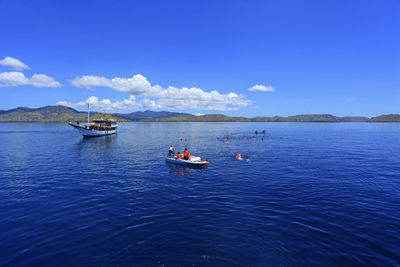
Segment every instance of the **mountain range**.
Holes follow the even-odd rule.
[[[262,116],[250,118],[244,117],[232,117],[221,114],[210,114],[198,116],[185,113],[162,111],[148,111],[140,111],[124,114],[121,113],[107,114],[105,118],[110,118],[122,122],[134,121],[155,122],[400,122],[400,114],[388,114],[370,118],[359,116],[352,116],[340,117],[328,114],[318,114],[298,115],[285,117],[279,116],[268,117]],[[0,122],[63,122],[79,120],[82,121],[87,121],[87,113],[78,111],[72,108],[64,106],[47,106],[39,108],[33,108],[23,107],[7,110],[0,110]],[[90,119],[104,117],[103,113],[90,112]]]
[[[153,111],[147,110],[145,111],[139,111],[126,114],[116,113],[114,115],[130,121],[137,121],[155,119],[167,118],[171,117],[186,116],[191,116],[191,114],[183,113],[172,112],[162,111]]]
[[[78,120],[83,121],[87,121],[87,112],[81,112],[69,107],[57,105],[59,106],[47,106],[39,108],[33,108],[23,107],[7,110],[0,110],[0,121],[17,122],[65,122]],[[159,119],[169,117],[185,115],[189,115],[191,114],[162,111],[159,112],[147,110],[148,111],[141,111],[124,114],[114,113],[116,114],[106,114],[106,118],[114,119],[120,122],[139,121],[146,119]],[[105,117],[103,113],[90,112],[90,119]]]
[[[352,116],[338,117],[333,115],[327,114],[317,114],[299,115],[284,117],[280,116],[268,117],[255,117],[251,118],[241,117],[230,117],[225,115],[217,114],[207,114],[209,115],[195,116],[182,116],[165,118],[159,119],[145,120],[145,121],[168,122],[400,122],[400,114],[395,114],[383,115],[371,118],[359,116]]]

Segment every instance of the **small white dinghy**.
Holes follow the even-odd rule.
[[[166,162],[169,163],[178,165],[193,166],[199,166],[199,167],[208,165],[209,163],[208,161],[201,158],[200,157],[192,156],[188,160],[182,159],[180,159],[175,156],[169,156],[166,158]]]

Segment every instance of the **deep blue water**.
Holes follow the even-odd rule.
[[[148,266],[207,265],[211,266],[258,265],[400,265],[400,124],[391,123],[121,123],[118,135],[83,140],[79,133],[64,123],[0,123],[0,265],[143,265]],[[192,153],[209,159],[210,165],[205,169],[171,168],[164,161],[170,143],[181,152],[186,145]],[[241,139],[252,134],[256,130],[266,130],[267,134],[255,140]],[[250,162],[234,160],[234,155],[239,152],[250,157]],[[224,142],[218,138],[237,137]]]

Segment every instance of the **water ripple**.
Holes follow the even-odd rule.
[[[340,123],[329,124],[293,123],[122,123],[119,134],[105,138],[83,139],[65,124],[30,124],[1,123],[0,130],[3,147],[0,151],[0,259],[0,265],[84,265],[135,265],[139,266],[200,265],[231,266],[256,265],[400,265],[400,124]],[[165,162],[165,153],[171,143],[180,151],[186,146],[196,155],[209,159],[211,163],[207,169],[196,169],[168,166]],[[267,135],[255,140],[233,139],[223,142],[216,138],[224,136],[248,136],[253,134],[255,129],[266,129]],[[236,161],[234,155],[239,152],[250,157],[250,162]]]

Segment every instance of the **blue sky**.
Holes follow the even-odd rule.
[[[400,113],[400,26],[400,1],[284,1],[109,1],[40,1],[0,0],[0,61],[0,110],[21,106],[38,107],[60,103],[84,110],[84,103],[90,96],[94,108],[125,112],[148,109],[161,110],[175,110],[194,113],[222,113],[230,115],[256,116],[289,115],[311,113],[329,113],[337,115],[361,115],[372,116],[390,113]],[[23,62],[29,69],[10,62],[10,58]],[[256,84],[268,91],[249,91]]]

